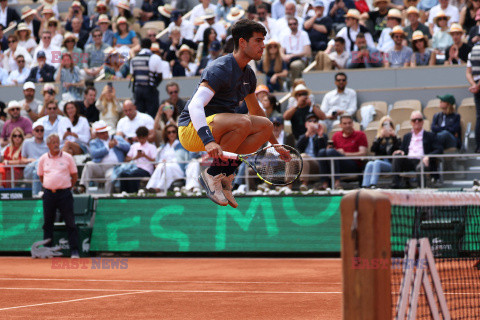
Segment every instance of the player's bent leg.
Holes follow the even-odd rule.
[[[269,119],[265,117],[252,115],[247,117],[249,117],[252,124],[250,133],[238,147],[234,152],[240,154],[245,154],[252,153],[256,151],[265,143],[269,140],[272,135],[273,129],[273,125]]]
[[[245,140],[252,130],[252,123],[248,115],[225,113],[217,114],[210,124],[215,141],[221,146],[223,151],[235,152],[240,144]]]

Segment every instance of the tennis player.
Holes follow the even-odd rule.
[[[257,61],[261,59],[264,49],[265,28],[259,23],[246,19],[242,19],[235,23],[232,29],[232,35],[234,42],[234,52],[225,56],[218,58],[208,65],[202,73],[200,83],[193,96],[187,103],[179,118],[179,139],[184,148],[192,152],[207,151],[208,155],[216,160],[222,158],[222,150],[240,154],[253,153],[267,141],[273,144],[278,143],[273,134],[273,126],[258,103],[255,94],[255,89],[257,84],[254,72],[248,64],[252,59]],[[223,161],[213,161],[210,167],[201,173],[199,181],[206,191],[209,198],[216,203],[223,206],[229,204],[236,209],[238,205],[232,193],[232,182],[235,176],[235,171],[239,164],[238,160],[227,160]],[[249,115],[235,114],[235,109],[242,101],[246,102],[249,111]]]

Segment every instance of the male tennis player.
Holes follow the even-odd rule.
[[[222,150],[241,154],[246,154],[254,152],[267,141],[273,144],[278,143],[272,132],[274,127],[259,105],[255,95],[256,79],[254,72],[248,64],[252,59],[257,60],[261,59],[264,49],[265,28],[259,23],[246,19],[242,19],[235,23],[232,29],[232,35],[234,42],[234,53],[218,58],[208,65],[202,73],[200,83],[193,96],[187,103],[179,118],[179,138],[182,145],[189,151],[197,152],[206,150],[209,156],[215,159],[222,158]],[[239,164],[238,160],[225,160],[229,162],[213,161],[211,166],[200,174],[199,180],[211,200],[220,205],[225,206],[229,204],[236,209],[238,205],[232,194],[232,182],[234,178],[234,172]],[[244,99],[249,111],[248,115],[234,113],[236,108]],[[284,150],[277,150],[282,154]]]

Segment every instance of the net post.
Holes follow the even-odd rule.
[[[365,190],[348,193],[341,201],[341,228],[342,250],[343,296],[343,319],[347,320],[354,319],[390,319],[392,315],[391,280],[390,282],[391,270],[390,211],[390,202],[387,196],[377,191]]]

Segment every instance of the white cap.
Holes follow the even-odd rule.
[[[9,102],[7,108],[3,111],[7,111],[12,108],[21,108],[21,106],[19,102],[15,100],[13,100]]]
[[[44,127],[43,123],[39,121],[37,121],[32,124],[32,129],[35,129],[36,127],[40,126]]]
[[[99,133],[100,132],[107,132],[111,130],[111,127],[107,125],[105,121],[104,120],[100,120],[92,124],[92,128],[93,128],[95,132]]]
[[[29,81],[27,82],[25,82],[23,86],[23,90],[31,89],[35,90],[35,84],[33,82]]]

